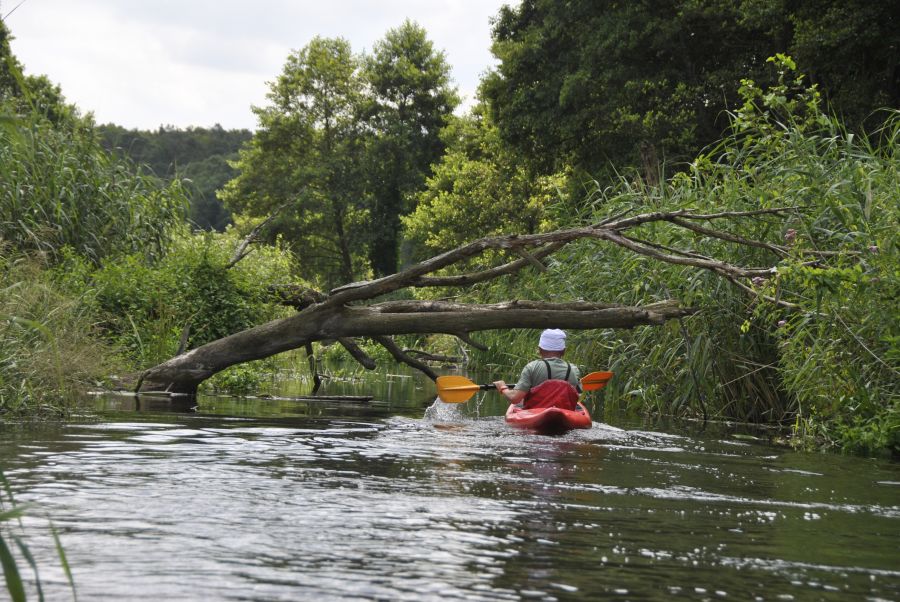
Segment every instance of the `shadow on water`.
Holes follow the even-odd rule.
[[[326,390],[328,395],[373,395],[371,403],[201,397],[191,406],[110,396],[93,401],[100,420],[64,425],[0,426],[0,460],[20,502],[32,503],[58,525],[82,600],[256,600],[554,600],[595,599],[888,600],[900,598],[897,534],[900,530],[900,471],[896,462],[800,453],[750,438],[734,438],[733,428],[711,425],[701,432],[693,425],[661,429],[626,420],[548,438],[507,428],[498,396],[482,393],[465,404],[441,404],[430,382],[397,377],[388,391],[353,382]],[[66,580],[53,564],[53,544],[38,537],[28,542],[40,565],[48,599],[67,599]]]

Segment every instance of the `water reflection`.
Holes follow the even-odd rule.
[[[65,579],[55,563],[52,542],[37,527],[46,512],[60,530],[82,600],[273,600],[277,599],[370,600],[666,599],[897,599],[900,595],[897,546],[900,472],[896,463],[800,453],[730,438],[727,432],[662,432],[626,422],[546,438],[508,428],[488,397],[471,404],[433,404],[433,391],[413,388],[416,399],[378,398],[368,405],[201,398],[195,408],[135,407],[123,399],[99,401],[105,419],[83,424],[2,428],[0,458],[20,501],[33,502],[42,512],[29,518],[25,532],[42,568],[48,599],[67,599]]]

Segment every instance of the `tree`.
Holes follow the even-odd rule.
[[[242,211],[252,216],[265,216],[284,206],[270,234],[274,237],[283,234],[294,244],[301,263],[302,275],[311,280],[331,284],[350,281],[362,270],[359,265],[363,257],[357,241],[364,240],[366,220],[364,178],[362,170],[363,132],[359,117],[363,88],[358,62],[346,40],[316,37],[305,47],[289,56],[282,73],[271,86],[267,97],[272,104],[264,108],[254,108],[261,128],[241,154],[236,166],[241,173],[225,187],[222,197],[231,211]]]
[[[430,254],[443,251],[471,240],[473,236],[506,233],[531,233],[554,228],[550,208],[563,186],[564,176],[534,177],[502,142],[496,127],[480,104],[468,116],[455,118],[442,134],[447,144],[447,151],[433,167],[433,174],[426,182],[425,188],[416,195],[416,210],[402,218],[405,238],[415,259],[424,259]]]
[[[388,31],[384,39],[376,43],[373,54],[365,59],[365,77],[372,91],[369,121],[373,129],[367,156],[370,164],[372,239],[369,255],[375,275],[392,274],[398,267],[398,244],[401,229],[400,218],[414,208],[413,194],[422,188],[431,168],[444,152],[444,144],[439,134],[459,102],[454,86],[450,85],[450,68],[443,53],[435,51],[423,28],[408,20],[399,27]]]
[[[503,139],[514,147],[539,171],[549,174],[568,164],[596,175],[611,166],[641,166],[647,179],[654,181],[659,161],[680,161],[694,157],[701,148],[717,140],[729,124],[725,110],[735,108],[740,78],[749,77],[764,85],[769,82],[764,59],[779,53],[791,53],[853,128],[875,108],[900,105],[900,70],[897,59],[900,39],[896,10],[892,3],[804,0],[788,3],[772,0],[749,2],[675,0],[616,3],[581,0],[562,3],[549,0],[524,0],[517,8],[503,7],[493,30],[493,51],[501,64],[483,80],[481,91],[492,110]]]
[[[602,241],[658,261],[710,271],[730,281],[753,296],[757,293],[742,281],[773,276],[775,270],[770,266],[744,267],[686,250],[666,248],[630,235],[630,231],[645,225],[668,224],[689,235],[716,239],[750,247],[761,246],[782,255],[785,248],[698,225],[705,222],[789,213],[793,208],[772,208],[704,214],[685,210],[614,216],[592,225],[527,235],[511,235],[483,238],[435,256],[392,275],[370,281],[352,283],[331,290],[328,294],[306,289],[298,290],[293,305],[299,310],[296,315],[267,323],[201,346],[145,371],[136,387],[173,393],[194,394],[200,382],[228,366],[311,345],[316,341],[337,340],[370,369],[376,365],[353,343],[353,337],[369,337],[384,346],[396,359],[426,371],[433,379],[437,376],[418,361],[406,355],[393,341],[390,335],[420,333],[442,333],[454,335],[476,346],[469,333],[498,328],[629,328],[644,324],[657,324],[695,312],[671,300],[640,307],[600,303],[591,301],[550,302],[517,300],[496,304],[468,304],[449,301],[401,300],[371,303],[377,298],[411,288],[431,287],[448,288],[467,287],[516,273],[528,266],[543,266],[542,261],[572,242],[583,240]],[[467,262],[479,259],[484,253],[508,252],[518,258],[486,268],[466,271]],[[767,296],[767,300],[780,305],[788,302]],[[815,251],[808,251],[811,256],[822,256]]]
[[[238,174],[229,162],[238,159],[238,151],[243,143],[250,140],[253,134],[248,130],[226,130],[216,123],[212,128],[189,127],[184,129],[167,126],[154,131],[132,130],[112,124],[104,124],[97,127],[101,142],[106,149],[128,157],[138,165],[145,167],[155,176],[165,181],[182,179],[191,198],[191,222],[198,229],[223,231],[231,221],[231,216],[217,196],[217,191]]]

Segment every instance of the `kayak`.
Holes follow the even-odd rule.
[[[560,434],[573,429],[582,429],[591,428],[592,420],[585,406],[579,402],[577,410],[568,410],[556,407],[529,409],[524,409],[516,405],[510,405],[505,417],[507,423],[516,428],[526,429],[541,434]]]

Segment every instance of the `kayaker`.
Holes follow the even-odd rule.
[[[517,383],[511,388],[502,379],[493,383],[497,390],[513,404],[523,403],[525,408],[554,407],[561,407],[565,409],[575,409],[581,388],[579,368],[562,359],[566,346],[566,333],[559,329],[547,329],[541,333],[538,346],[539,359],[529,362],[523,369]]]

